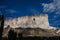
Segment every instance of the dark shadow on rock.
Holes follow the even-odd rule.
[[[17,33],[12,30],[11,29],[8,33],[8,40],[16,40],[17,38]]]
[[[22,40],[23,37],[22,36],[23,34],[22,33],[18,33],[18,40]]]

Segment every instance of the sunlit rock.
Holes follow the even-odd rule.
[[[27,16],[15,18],[7,20],[5,20],[5,24],[4,22],[5,25],[4,28],[8,26],[9,25],[11,26],[9,27],[15,28],[19,27],[26,28],[30,27],[31,28],[39,28],[48,29],[49,28],[48,15],[46,14],[39,14],[41,15],[31,16]]]

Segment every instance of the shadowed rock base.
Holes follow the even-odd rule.
[[[60,40],[60,37],[54,36],[56,37],[28,37],[16,38],[16,40]],[[3,38],[3,40],[8,40],[8,38]]]
[[[60,33],[56,33],[56,30],[46,30],[46,29],[41,29],[41,28],[15,28],[15,29],[11,29],[9,30],[9,28],[6,28],[6,29],[5,28],[3,33],[3,37],[8,37],[9,32],[11,30],[13,31],[12,33],[14,33],[15,34],[16,33],[17,37],[19,37],[19,35],[23,37],[54,37],[54,36],[58,36],[59,37],[60,36]],[[9,31],[8,30],[9,30]]]

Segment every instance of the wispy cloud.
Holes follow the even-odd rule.
[[[47,4],[43,3],[42,2],[43,8],[43,12],[51,12],[55,11],[56,7],[55,7],[54,3]]]
[[[44,3],[42,3],[43,7],[43,12],[55,12],[55,14],[60,14],[60,0],[53,0],[53,2],[48,4]]]
[[[12,9],[6,9],[8,10],[4,10],[8,13],[17,13],[20,12]]]
[[[53,2],[48,4],[44,3],[42,3],[43,7],[43,12],[47,12],[50,13],[54,12],[55,16],[54,14],[54,18],[58,18],[60,15],[60,0],[53,0]]]

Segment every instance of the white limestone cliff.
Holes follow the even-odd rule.
[[[32,28],[36,28],[49,29],[56,29],[54,27],[50,27],[49,24],[48,19],[48,15],[46,14],[39,14],[41,15],[31,16],[27,16],[15,18],[7,20],[5,20],[4,24],[4,28],[5,28],[9,25],[11,26],[9,27],[16,28],[20,27],[23,28],[29,28],[27,27]]]

